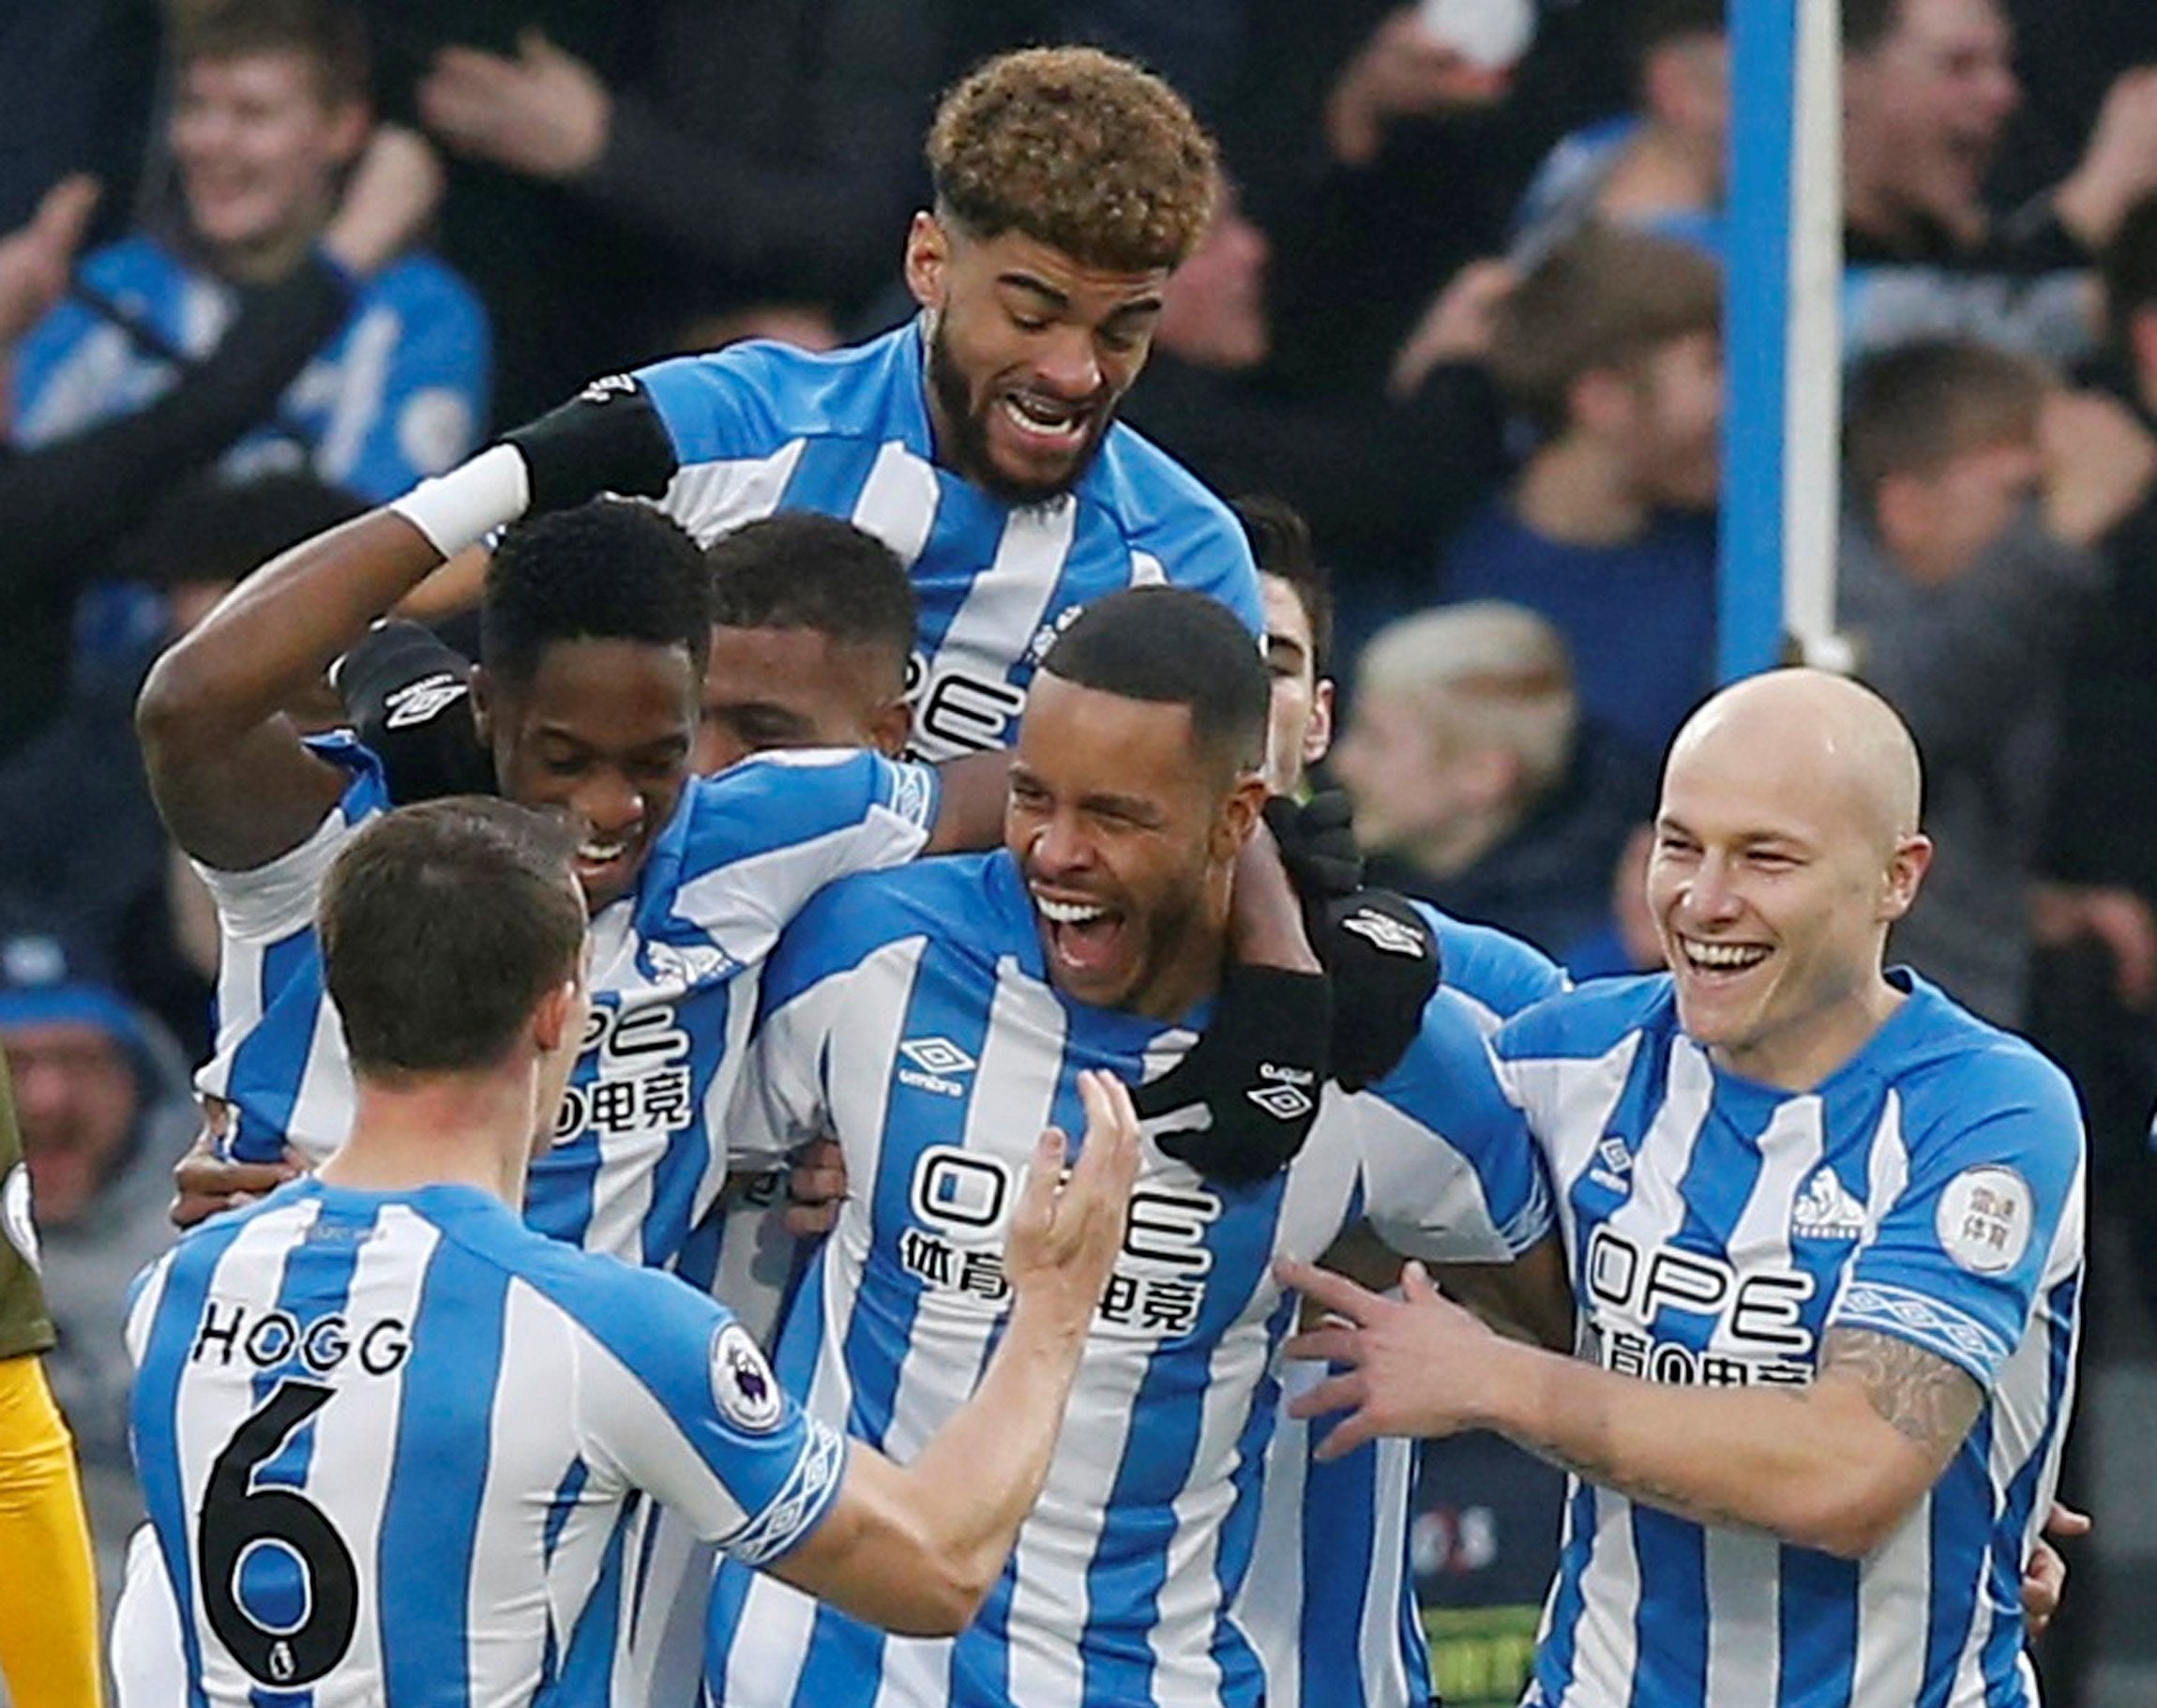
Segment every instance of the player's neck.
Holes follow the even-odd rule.
[[[355,1111],[350,1138],[319,1172],[325,1184],[370,1191],[405,1191],[436,1185],[468,1185],[489,1192],[514,1208],[520,1208],[535,1122],[535,1076],[503,1070],[494,1073],[414,1075],[396,1082],[363,1077],[355,1085]]]
[[[1225,892],[1218,897],[1208,896],[1202,916],[1193,918],[1139,990],[1134,992],[1125,1007],[1145,1019],[1163,1022],[1182,1020],[1196,1005],[1214,997],[1218,991],[1222,968],[1229,951],[1228,899]]]
[[[1861,1052],[1907,998],[1907,993],[1878,974],[1811,1013],[1778,1027],[1772,1035],[1746,1048],[1712,1047],[1709,1054],[1717,1066],[1754,1082],[1794,1093],[1811,1093],[1838,1072]]]

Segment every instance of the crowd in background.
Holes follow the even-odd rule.
[[[1092,40],[1149,64],[1188,96],[1221,141],[1229,174],[1210,233],[1170,284],[1148,366],[1123,414],[1223,494],[1273,493],[1306,517],[1337,604],[1322,671],[1339,681],[1332,764],[1382,882],[1526,937],[1584,978],[1653,963],[1640,882],[1658,757],[1713,676],[1727,41],[1717,0],[1546,0],[1517,64],[1479,66],[1390,0],[374,0],[339,11],[308,0],[12,0],[0,38],[0,1039],[12,1068],[62,1342],[50,1367],[80,1443],[107,1568],[136,1513],[122,1432],[124,1285],[168,1238],[169,1168],[194,1130],[185,1067],[206,1051],[218,930],[199,884],[165,844],[134,749],[130,706],[150,659],[258,562],[412,484],[606,370],[755,336],[830,348],[904,319],[898,240],[927,189],[919,141],[938,91],[982,54],[1026,40]],[[1987,1019],[2029,1033],[2074,1074],[2090,1113],[2095,1205],[2150,1251],[2157,1200],[2147,1140],[2157,1070],[2157,8],[2074,0],[1844,0],[1847,402],[1838,612],[1861,675],[1895,703],[1923,748],[1937,866],[1893,951]],[[1500,1572],[1501,1537],[1552,1524],[1557,1498],[1485,1441],[1437,1448],[1421,1540],[1434,1602],[1532,1603],[1548,1547]],[[1459,1700],[1525,1640],[1500,1621],[1454,1673]]]

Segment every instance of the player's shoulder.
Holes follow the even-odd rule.
[[[1443,987],[1480,1012],[1487,1027],[1496,1025],[1536,1003],[1567,989],[1564,971],[1546,954],[1522,940],[1497,928],[1457,918],[1421,899],[1410,901],[1435,932],[1440,951]]]
[[[936,784],[927,767],[889,761],[867,748],[850,748],[775,750],[751,755],[717,773],[689,780],[673,828],[682,883],[741,861],[779,855],[853,827],[880,809],[921,824],[932,820]]]
[[[1218,536],[1248,551],[1241,526],[1228,505],[1177,460],[1127,423],[1117,422],[1110,429],[1078,489],[1080,497],[1107,510],[1133,540],[1159,535]]]
[[[2058,1129],[2063,1141],[2080,1141],[2080,1103],[2066,1073],[2028,1040],[1987,1022],[1916,975],[1908,975],[1910,994],[1891,1022],[1894,1032],[1874,1066],[1901,1099],[1905,1131],[1930,1143],[1951,1143],[1958,1134],[2003,1116],[2023,1115]]]
[[[775,1005],[825,978],[852,971],[880,950],[912,940],[931,938],[957,953],[977,953],[986,959],[1023,951],[1030,922],[1023,916],[1023,899],[1007,854],[992,853],[945,855],[840,877],[818,891],[792,922],[765,975],[765,997]]]
[[[1493,1037],[1493,1047],[1504,1060],[1553,1059],[1592,1060],[1608,1054],[1632,1037],[1664,1038],[1677,1029],[1675,994],[1667,973],[1634,976],[1599,979],[1555,993],[1531,1005],[1501,1026]]]
[[[774,340],[749,340],[706,354],[675,357],[638,370],[637,376],[654,401],[685,464],[768,452],[792,440],[824,436],[860,438],[905,437],[897,415],[909,405],[917,415],[922,407],[907,340],[916,336],[911,323],[866,342],[816,353]]]

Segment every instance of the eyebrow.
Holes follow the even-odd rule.
[[[1068,310],[1072,306],[1071,298],[1065,294],[1034,276],[1019,271],[1006,271],[997,276],[997,283],[1027,292],[1057,310]],[[1116,321],[1157,312],[1163,308],[1163,299],[1156,294],[1121,304],[1105,317],[1105,321]]]

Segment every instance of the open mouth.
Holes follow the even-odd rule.
[[[1050,955],[1066,975],[1084,978],[1100,976],[1114,964],[1123,942],[1124,919],[1122,914],[1095,903],[1059,899],[1036,892],[1032,899],[1046,927]]]
[[[1773,952],[1765,945],[1714,942],[1682,936],[1678,940],[1680,950],[1688,970],[1697,975],[1717,981],[1734,978],[1762,964]]]
[[[1033,392],[1004,393],[996,405],[1006,423],[1023,439],[1046,448],[1070,449],[1082,442],[1094,412],[1089,403],[1075,403]]]
[[[589,889],[603,889],[625,879],[630,869],[638,843],[634,838],[610,839],[594,838],[579,842],[574,856],[576,874],[582,884]]]

